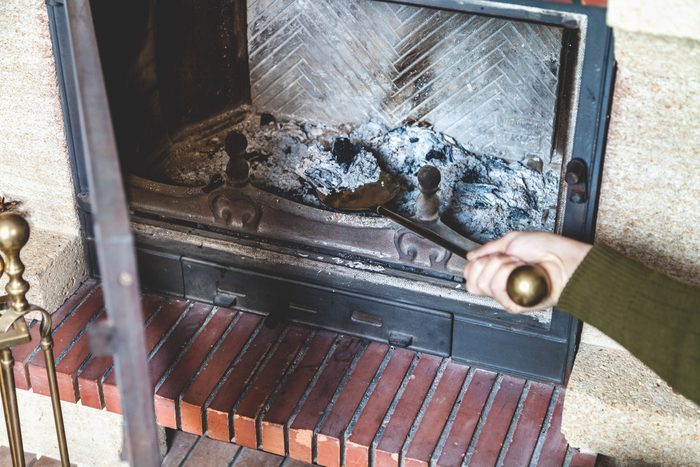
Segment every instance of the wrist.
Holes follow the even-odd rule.
[[[572,241],[572,244],[567,250],[565,262],[566,276],[566,283],[570,279],[575,271],[590,251],[593,245],[577,241]]]

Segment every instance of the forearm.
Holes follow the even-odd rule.
[[[559,308],[598,328],[617,341],[656,372],[678,391],[695,402],[700,403],[700,289],[686,285],[646,268],[603,245],[596,245],[576,270],[566,286],[559,300]]]

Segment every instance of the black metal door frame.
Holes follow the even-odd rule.
[[[153,397],[142,323],[141,296],[133,236],[130,228],[129,215],[118,154],[95,34],[89,0],[47,0],[56,62],[57,73],[62,90],[62,102],[69,149],[73,154],[75,184],[79,202],[86,202],[84,194],[89,185],[91,223],[82,212],[83,227],[89,236],[93,233],[108,318],[108,329],[124,419],[124,456],[132,466],[155,467],[161,463]]]

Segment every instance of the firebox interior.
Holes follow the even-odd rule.
[[[558,86],[563,50],[563,31],[558,27],[438,9],[367,0],[303,2],[304,1],[250,1],[244,2],[130,2],[117,8],[96,1],[95,14],[123,162],[128,172],[171,185],[213,187],[229,162],[222,142],[231,130],[246,135],[253,185],[307,206],[322,208],[314,193],[320,187],[332,191],[336,182],[371,175],[372,159],[402,181],[402,192],[392,207],[405,215],[413,215],[419,191],[415,176],[422,164],[436,165],[441,171],[441,210],[444,221],[459,233],[482,243],[514,230],[556,230],[563,154],[554,144]],[[355,170],[361,164],[333,164],[334,141],[347,138],[364,163],[364,172]],[[124,15],[132,28],[115,27],[114,15]]]

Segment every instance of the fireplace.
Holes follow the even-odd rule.
[[[479,366],[547,381],[564,382],[574,357],[578,321],[555,309],[529,315],[509,315],[491,300],[468,295],[460,279],[464,260],[387,220],[370,215],[334,211],[320,204],[314,190],[352,173],[364,159],[390,173],[400,180],[402,192],[391,206],[470,248],[513,229],[545,230],[592,241],[612,78],[611,36],[602,11],[572,4],[537,1],[496,2],[444,0],[386,1],[364,0],[214,0],[134,1],[91,3],[98,48],[112,117],[105,128],[113,127],[136,239],[140,281],[145,288],[265,315],[269,324],[292,321],[367,337],[397,346],[447,356]],[[83,150],[81,140],[97,129],[83,116],[74,86],[79,82],[81,55],[72,48],[79,39],[68,14],[53,17],[60,75],[65,85],[64,106],[73,135],[77,192],[95,273],[97,269],[96,239],[91,229],[92,200],[104,196],[105,186],[88,187],[86,165],[100,171],[99,154]],[[418,183],[417,171],[425,165],[438,168],[442,181]],[[427,216],[425,197],[434,200]]]

